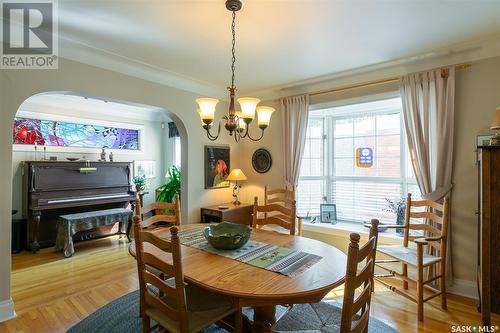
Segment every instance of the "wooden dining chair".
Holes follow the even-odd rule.
[[[143,228],[147,228],[153,225],[166,224],[169,226],[176,225],[180,225],[181,212],[180,207],[180,202],[179,195],[175,195],[174,199],[174,203],[158,202],[154,202],[149,204],[142,207],[140,204],[136,203],[136,215],[140,216],[142,220],[141,224]],[[152,216],[146,217],[150,212]]]
[[[233,305],[226,299],[185,283],[182,266],[182,258],[178,230],[175,226],[170,228],[171,240],[157,237],[149,231],[143,229],[141,220],[138,216],[134,216],[134,230],[140,293],[140,306],[143,328],[143,332],[151,332],[151,319],[168,332],[182,333],[199,332],[214,323],[221,321],[224,328],[228,328],[234,332],[241,332],[242,324],[241,311]],[[156,274],[149,272],[150,266],[173,278],[166,280],[158,278]],[[230,324],[222,320],[232,314],[235,315],[234,323]]]
[[[441,296],[441,309],[447,309],[446,292],[446,260],[449,213],[449,197],[444,198],[443,204],[428,200],[413,201],[409,192],[406,201],[406,206],[403,245],[379,246],[378,251],[392,259],[377,260],[376,265],[388,273],[378,274],[374,277],[391,290],[417,303],[418,321],[423,321],[423,304],[436,296]],[[417,298],[387,282],[385,278],[395,278],[403,282],[403,289],[408,289],[408,281],[416,284]],[[408,266],[414,267],[418,273],[416,281],[408,277]],[[395,263],[401,263],[403,272],[397,272],[385,265]],[[423,272],[426,267],[428,271],[433,269],[435,276],[430,275],[425,281]],[[433,293],[429,296],[424,298],[424,287],[429,289]],[[439,279],[439,289],[429,285]],[[419,231],[424,233],[419,235],[411,234],[410,231]],[[401,228],[401,225],[389,225],[388,228]],[[414,223],[414,219],[423,219],[422,223]],[[424,251],[424,246],[428,247],[428,251]],[[412,246],[411,241],[417,246]]]
[[[264,205],[273,204],[273,203],[282,205],[285,207],[291,207],[295,199],[295,192],[291,190],[284,188],[269,189],[266,184],[264,194]],[[302,236],[302,217],[297,216],[297,235]]]
[[[324,302],[305,304],[297,304],[272,327],[273,332],[338,332],[345,333],[350,332],[355,333],[368,332],[369,318],[373,281],[378,234],[379,220],[372,219],[368,242],[359,248],[360,235],[356,233],[351,233],[347,256],[347,261],[343,303],[341,309],[329,303]]]
[[[141,205],[142,200],[137,199],[135,206],[135,215],[140,216],[142,228],[149,229],[155,228],[162,225],[169,227],[176,225],[180,225],[181,213],[179,196],[176,194],[174,198],[174,203],[156,202],[143,206]],[[129,223],[127,229],[127,235],[130,235],[131,228],[132,224]],[[148,215],[152,216],[147,217]]]
[[[263,206],[259,206],[258,201],[258,197],[254,197],[254,202],[253,213],[253,217],[252,228],[258,228],[264,226],[271,225],[275,225],[283,228],[288,230],[290,235],[295,235],[295,213],[296,209],[294,200],[292,200],[290,207],[285,207],[279,204],[275,203],[267,204]]]

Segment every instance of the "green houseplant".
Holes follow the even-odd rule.
[[[385,199],[387,203],[386,207],[383,211],[395,213],[396,217],[396,224],[399,225],[404,226],[405,222],[406,198],[401,198],[397,200],[393,200],[386,198]],[[399,234],[403,234],[404,232],[404,228],[396,228],[396,232]]]
[[[176,194],[180,195],[181,189],[181,174],[178,168],[174,165],[169,168],[166,176],[167,180],[165,184],[156,189],[156,201],[161,202],[173,203]]]

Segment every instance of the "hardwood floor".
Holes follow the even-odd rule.
[[[103,239],[79,243],[75,245],[75,255],[71,258],[65,259],[60,253],[54,253],[52,249],[45,249],[35,255],[25,252],[13,256],[12,291],[18,317],[0,324],[0,332],[48,333],[63,332],[102,306],[119,297],[138,288],[135,261],[128,253],[128,242],[115,236]],[[425,318],[423,323],[419,323],[416,318],[416,304],[389,291],[378,284],[373,299],[372,315],[402,332],[451,332],[451,325],[479,325],[480,316],[476,309],[477,301],[450,294],[448,302],[448,311],[442,311],[437,298],[425,304]],[[328,298],[339,298],[342,294],[342,288],[338,288],[329,294]],[[500,326],[500,316],[496,315],[492,318],[496,325]]]

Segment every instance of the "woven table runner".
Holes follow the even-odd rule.
[[[199,249],[208,252],[236,260],[247,264],[292,277],[301,273],[322,259],[322,257],[317,255],[277,246],[250,240],[241,248],[234,250],[219,250],[210,245],[203,235],[203,229],[196,229],[180,231],[178,234],[181,244]]]

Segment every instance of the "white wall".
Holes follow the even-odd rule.
[[[60,59],[59,70],[1,70],[0,75],[0,155],[4,159],[0,166],[0,173],[4,175],[12,175],[12,159],[11,128],[14,117],[21,104],[28,98],[33,95],[50,91],[73,91],[88,95],[105,97],[111,100],[128,101],[135,103],[163,108],[169,117],[175,120],[181,133],[182,149],[184,153],[182,159],[183,188],[182,199],[182,223],[199,222],[199,207],[232,200],[230,189],[205,190],[203,179],[203,150],[205,145],[210,143],[200,125],[199,117],[196,113],[194,100],[200,96],[184,91],[83,64],[71,61]],[[12,178],[0,176],[0,186],[2,193],[0,204],[0,318],[4,317],[1,312],[2,302],[10,299],[10,256],[11,226]],[[217,143],[226,143],[231,145],[232,167],[238,167],[236,147],[232,139],[224,133]],[[218,116],[225,111],[225,106],[221,103],[218,108]]]

